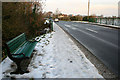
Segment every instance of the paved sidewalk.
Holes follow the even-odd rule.
[[[54,23],[54,29],[55,33],[53,35],[52,39],[49,41],[51,42],[49,46],[51,46],[51,53],[48,54],[51,54],[52,59],[53,60],[49,63],[54,66],[54,69],[50,72],[53,76],[51,77],[65,78],[102,78],[102,77],[98,72],[96,68],[94,66],[84,55],[79,49],[64,31]],[[48,76],[50,77],[52,76]]]

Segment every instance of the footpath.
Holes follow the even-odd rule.
[[[48,33],[44,35],[36,37],[36,40],[39,41],[36,46],[35,48],[36,52],[34,52],[34,55],[30,64],[29,65],[28,69],[30,72],[22,75],[18,74],[12,74],[11,76],[10,72],[14,71],[16,68],[15,64],[7,57],[0,65],[0,68],[3,68],[1,69],[0,70],[0,77],[3,78],[37,78],[103,78],[98,72],[98,71],[92,63],[86,58],[84,54],[70,38],[59,26],[54,23],[54,30],[52,33]]]

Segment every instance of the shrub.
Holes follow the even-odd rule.
[[[42,11],[42,4],[40,3],[33,2],[35,3],[29,2],[3,2],[2,7],[2,58],[4,59],[6,55],[5,44],[7,42],[17,36],[21,34],[22,33],[26,33],[27,37],[28,38],[30,39],[36,36],[36,32],[45,28],[44,25],[44,19]]]

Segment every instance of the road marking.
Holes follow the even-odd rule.
[[[66,25],[65,26],[70,28],[74,30],[78,29],[69,25],[64,24]]]
[[[118,45],[116,45],[108,41],[102,39],[91,34],[79,29],[76,29],[79,31],[83,32],[83,33],[95,38],[109,45],[113,46],[117,48],[119,48]]]
[[[72,25],[77,27],[79,25],[72,24]]]
[[[72,26],[68,25],[65,24],[66,27],[70,27]]]
[[[78,28],[71,27],[71,29],[76,30]]]
[[[99,33],[97,31],[87,28],[86,29],[87,30],[95,33]]]

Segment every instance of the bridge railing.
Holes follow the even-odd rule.
[[[102,24],[111,25],[120,26],[120,18],[89,18],[89,22],[93,22]]]

